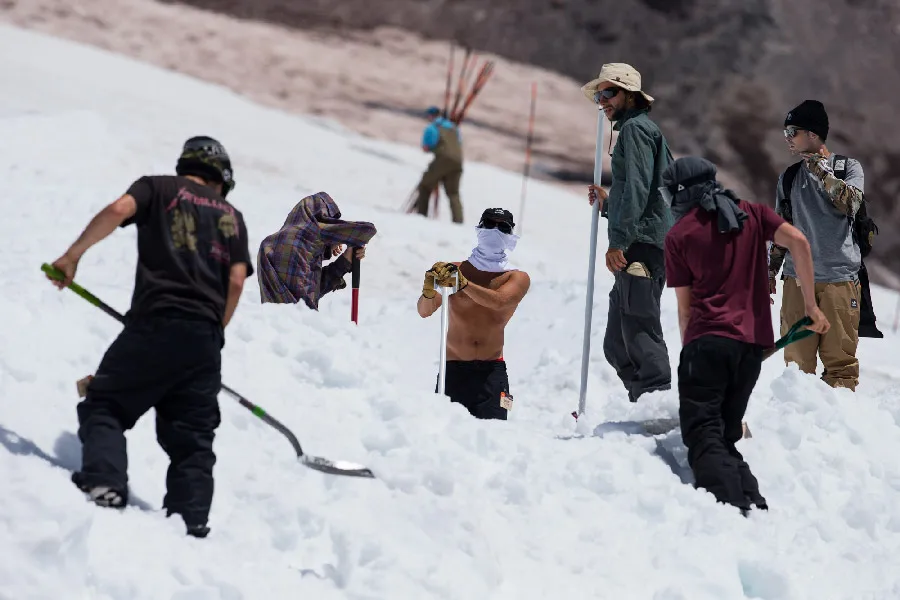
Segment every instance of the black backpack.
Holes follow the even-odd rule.
[[[874,240],[874,236],[879,232],[875,222],[867,215],[865,195],[863,194],[862,202],[854,218],[848,217],[854,240],[860,249],[861,257],[866,257],[871,251]],[[790,197],[793,182],[803,161],[798,161],[787,168],[782,179],[783,205],[783,212],[789,222],[792,222],[792,213]],[[834,166],[834,175],[839,179],[844,180],[846,176],[846,170],[847,156],[835,155]]]

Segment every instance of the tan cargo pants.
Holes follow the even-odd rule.
[[[786,346],[784,350],[785,363],[795,362],[806,373],[815,374],[817,367],[817,353],[824,366],[822,379],[833,387],[844,387],[855,391],[859,375],[859,362],[856,356],[860,315],[860,288],[858,282],[849,281],[834,283],[815,283],[816,303],[830,323],[830,330],[824,335],[815,334]],[[798,280],[793,278],[785,278],[781,315],[781,335],[785,335],[790,327],[805,316],[804,302]]]

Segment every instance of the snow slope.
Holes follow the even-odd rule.
[[[294,117],[254,105],[224,90],[89,48],[4,27],[0,31],[0,236],[5,241],[0,266],[0,474],[0,598],[179,599],[183,600],[280,598],[429,599],[883,599],[900,597],[900,374],[896,336],[861,342],[862,381],[857,394],[833,389],[774,358],[767,362],[747,414],[754,437],[739,443],[773,509],[746,519],[681,481],[687,472],[678,431],[654,438],[629,433],[632,420],[677,413],[675,392],[659,393],[631,406],[600,351],[610,276],[598,268],[588,412],[577,432],[569,413],[577,407],[590,213],[583,198],[531,183],[525,233],[514,258],[532,277],[532,288],[508,329],[506,353],[515,405],[508,422],[480,422],[434,393],[440,318],[422,320],[414,313],[423,271],[435,261],[465,258],[475,239],[471,225],[486,206],[505,206],[518,213],[519,175],[468,163],[462,189],[468,225],[428,220],[398,212],[428,159],[416,148],[364,140],[331,123]],[[91,506],[68,480],[79,464],[74,381],[92,371],[121,326],[68,291],[59,292],[44,279],[38,265],[56,259],[95,213],[143,173],[171,172],[182,140],[197,133],[219,137],[232,154],[238,183],[232,199],[247,217],[253,252],[303,195],[324,189],[336,199],[347,218],[374,221],[379,230],[363,263],[360,326],[349,323],[349,293],[327,296],[318,314],[299,306],[260,306],[255,279],[249,282],[224,346],[223,380],[293,428],[310,454],[365,463],[378,474],[374,481],[327,476],[299,466],[285,440],[223,394],[211,536],[205,540],[186,538],[181,523],[159,513],[167,459],[154,440],[152,417],[128,434],[133,505],[121,513]],[[120,230],[84,256],[76,281],[124,312],[131,297],[136,232]],[[664,294],[664,326],[674,366],[679,352],[674,296]],[[883,323],[895,300],[888,292],[873,290]]]

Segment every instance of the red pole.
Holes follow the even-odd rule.
[[[360,269],[359,260],[356,255],[357,248],[351,248],[351,263],[352,267],[351,272],[352,287],[351,310],[351,320],[356,324],[358,324],[359,291],[360,279]]]

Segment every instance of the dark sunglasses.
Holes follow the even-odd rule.
[[[612,87],[601,90],[594,92],[594,102],[599,104],[601,97],[608,100],[613,98],[618,95],[622,88],[615,87]]]
[[[785,138],[790,139],[796,136],[799,132],[804,130],[795,126],[789,126],[784,129],[784,134]]]
[[[512,234],[512,228],[509,224],[504,222],[488,221],[482,221],[479,223],[479,227],[485,229],[499,229],[503,233],[508,234]]]

